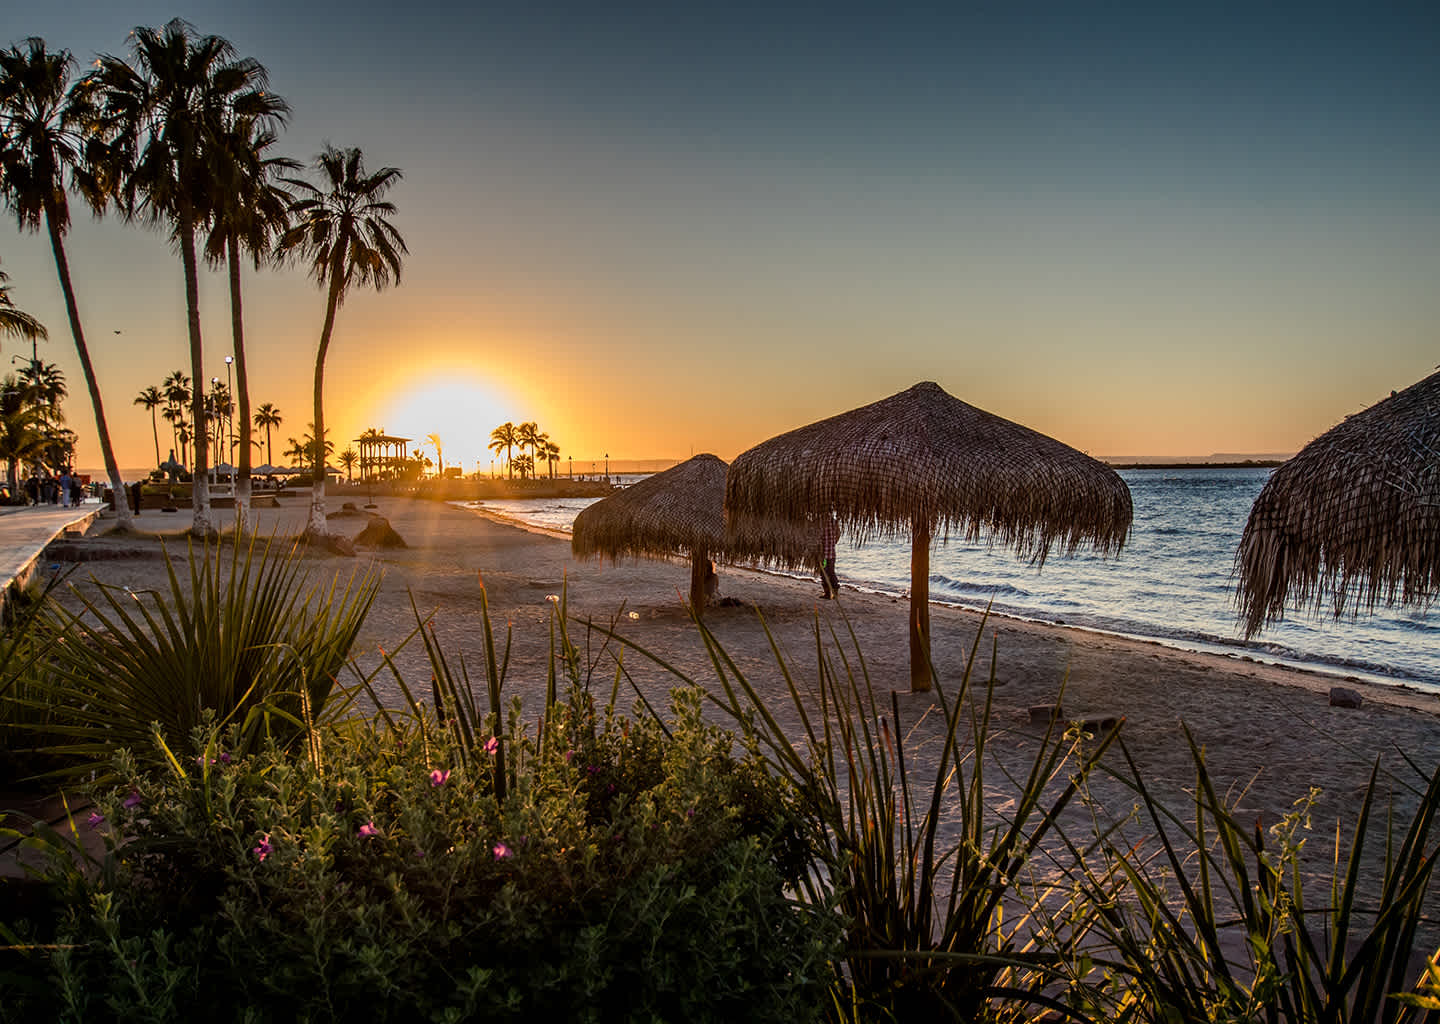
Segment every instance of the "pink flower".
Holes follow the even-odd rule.
[[[103,815],[96,811],[92,811],[87,820],[88,825],[93,828],[103,823],[105,819]]]
[[[495,859],[500,860],[512,856],[512,851],[504,842],[498,842],[493,845],[492,851]]]
[[[273,846],[270,842],[270,833],[266,832],[261,838],[257,846],[252,849],[252,851],[262,863],[273,850]]]
[[[497,753],[499,748],[499,742],[498,737],[492,735],[486,742],[483,747],[485,753],[493,755]]]
[[[374,825],[373,820],[361,826],[357,834],[362,837],[370,837],[380,835],[380,830]]]
[[[230,764],[232,760],[231,756],[225,752],[221,752],[219,755],[219,761],[224,764]]]
[[[429,776],[432,787],[438,787],[446,784],[451,773],[449,769],[444,770],[436,769],[430,772]]]
[[[133,790],[121,804],[126,809],[132,809],[140,805],[143,800],[137,790]]]

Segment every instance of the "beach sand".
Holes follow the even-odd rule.
[[[1027,769],[1044,729],[1031,723],[1030,707],[1062,700],[1067,717],[1124,716],[1122,736],[1150,786],[1178,809],[1185,810],[1193,774],[1184,728],[1203,746],[1211,773],[1239,804],[1244,820],[1273,826],[1316,786],[1308,866],[1327,873],[1337,820],[1348,836],[1375,759],[1381,763],[1381,789],[1404,822],[1422,783],[1404,757],[1429,772],[1440,749],[1440,699],[1431,694],[1072,629],[994,617],[983,622],[979,613],[936,606],[932,610],[932,655],[942,686],[956,686],[978,636],[974,675],[980,681],[995,675],[990,751],[1011,772]],[[373,566],[383,572],[379,595],[352,655],[364,672],[377,668],[380,647],[393,652],[415,628],[412,597],[453,662],[463,656],[483,700],[479,581],[482,575],[500,640],[508,623],[514,631],[505,696],[521,695],[531,717],[544,697],[552,607],[546,596],[567,593],[571,635],[595,668],[599,695],[608,695],[615,668],[603,635],[586,629],[587,620],[613,628],[705,686],[715,685],[709,659],[680,600],[690,576],[680,560],[607,563],[574,560],[566,537],[498,521],[438,502],[379,496],[376,503],[409,547],[348,558],[314,554],[305,557],[321,579]],[[907,604],[902,600],[845,589],[839,602],[820,601],[820,584],[722,565],[720,594],[741,604],[709,609],[704,620],[793,736],[800,730],[757,609],[802,683],[816,679],[816,624],[833,656],[832,629],[854,661],[847,630],[853,629],[884,709],[897,688],[902,731],[911,733],[912,772],[923,769],[939,723],[933,695],[908,693]],[[74,568],[70,583],[83,588],[93,579],[138,590],[166,586],[159,542],[93,535],[107,526],[103,520],[89,538],[53,549],[42,568],[50,573]],[[308,499],[301,496],[255,512],[260,536],[287,537],[303,529]],[[623,660],[635,684],[659,707],[677,679],[631,652]],[[411,688],[428,695],[429,669],[417,642],[395,656]],[[1108,813],[1123,818],[1135,799],[1122,785],[1097,778],[1092,791]],[[180,531],[189,525],[189,514],[146,511],[142,529]],[[1359,709],[1330,708],[1327,693],[1341,684],[1365,696]],[[367,522],[362,517],[331,519],[332,531],[354,537]],[[1366,891],[1378,895],[1381,847],[1366,871]],[[382,675],[375,681],[383,697],[398,703],[396,687]],[[990,773],[996,807],[1007,799],[1003,778]],[[170,551],[184,555],[184,539],[168,540]]]

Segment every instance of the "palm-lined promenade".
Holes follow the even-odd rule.
[[[643,186],[663,233],[621,223],[647,261],[576,258],[605,217],[565,225],[567,285],[598,297],[573,317],[540,277],[507,296],[486,277],[550,244],[540,202],[464,243],[499,260],[452,289],[505,326],[484,370],[512,388],[425,392],[424,422],[390,420],[379,403],[449,327],[451,296],[414,270],[423,218],[401,222],[401,170],[330,143],[307,165],[280,151],[295,112],[257,59],[176,19],[86,63],[36,37],[0,50],[0,196],[22,232],[44,235],[90,415],[81,429],[63,372],[38,347],[58,331],[32,314],[39,281],[0,276],[0,334],[14,363],[0,389],[7,500],[70,491],[73,459],[94,433],[113,506],[85,537],[56,537],[80,512],[28,506],[0,515],[0,552],[19,552],[0,627],[0,1019],[803,1021],[1430,1021],[1440,1009],[1440,840],[1436,696],[933,604],[950,563],[931,558],[952,537],[1028,564],[1125,558],[1144,528],[1127,479],[1084,449],[1112,409],[1050,342],[1040,374],[1009,355],[1016,309],[999,309],[963,366],[937,347],[911,361],[908,333],[956,337],[955,306],[978,318],[990,291],[1060,302],[1064,333],[1116,329],[1103,302],[1066,307],[1061,275],[1033,278],[1000,250],[884,246],[875,233],[898,217],[922,243],[942,206],[869,204],[879,193],[726,178],[722,146],[684,174],[668,141],[665,187]],[[1309,444],[1259,491],[1235,558],[1247,638],[1298,612],[1363,615],[1384,604],[1423,613],[1440,593],[1440,373],[1383,398]],[[147,227],[180,258],[173,303],[187,350],[117,384],[96,357],[154,353],[109,319],[119,267],[73,273],[72,199],[120,234]],[[604,445],[575,468],[570,403],[589,409],[588,445],[649,408],[672,444],[751,431],[729,462],[704,452],[620,491]],[[256,272],[286,287],[307,276],[307,347],[257,356]],[[826,241],[734,215],[773,192],[843,223],[862,261],[831,277]],[[595,496],[568,538],[497,521],[462,498]],[[840,533],[902,552],[893,594],[840,585],[835,546]],[[752,240],[736,267],[773,252],[803,270],[727,293],[728,235]],[[883,398],[881,381],[916,370],[994,395],[998,377],[1028,379],[994,413],[925,378]],[[822,281],[799,340],[756,299]],[[719,223],[668,190],[691,178],[737,186]],[[887,322],[859,348],[857,287],[889,276]],[[624,326],[588,324],[626,274],[646,283]],[[369,331],[365,375],[336,386],[334,358]],[[117,406],[125,411],[129,460],[156,462],[138,490],[119,471]],[[925,272],[945,280],[946,321],[920,328]],[[649,391],[593,383],[610,363],[649,374]],[[796,400],[785,423],[750,400],[777,382]],[[670,286],[686,294],[669,323],[638,315]],[[58,807],[47,820],[5,811],[11,791]],[[498,124],[472,95],[450,135]],[[847,360],[866,381],[864,398],[831,396]],[[544,328],[494,312],[508,301],[543,307]],[[357,123],[380,132],[396,111],[375,101]],[[1123,273],[1126,316],[1153,281]],[[1065,417],[1045,407],[1064,390],[1087,392]],[[554,148],[543,173],[587,174]],[[1007,240],[1039,229],[1028,213],[1004,225]],[[1139,572],[1137,604],[1164,581]],[[212,269],[224,302],[202,300]]]

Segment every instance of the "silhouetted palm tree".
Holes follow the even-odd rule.
[[[279,172],[298,169],[300,164],[287,158],[265,155],[278,138],[254,117],[233,117],[214,152],[214,170],[220,198],[213,207],[205,251],[207,262],[216,267],[223,263],[228,270],[233,345],[240,424],[238,467],[234,502],[236,530],[243,533],[247,526],[251,489],[251,415],[243,321],[240,259],[242,250],[249,254],[256,270],[272,255],[272,241],[287,225],[290,194],[275,183]],[[289,111],[283,100],[273,96],[269,117],[279,120]]]
[[[218,196],[230,182],[216,174],[216,155],[224,150],[226,132],[237,120],[252,119],[263,130],[278,121],[285,108],[283,102],[268,94],[265,68],[252,58],[238,58],[231,44],[216,35],[198,36],[186,21],[176,18],[160,29],[138,27],[131,33],[131,63],[109,55],[100,56],[94,78],[101,107],[103,136],[112,143],[108,174],[115,175],[126,214],[167,229],[180,250],[184,272],[193,387],[191,412],[196,426],[193,534],[212,534],[206,473],[209,461],[204,428],[204,356],[199,313],[196,233],[214,217]]]
[[[402,176],[399,168],[385,167],[368,175],[359,148],[341,150],[327,146],[314,165],[323,185],[318,187],[303,179],[283,179],[298,190],[298,197],[289,210],[293,225],[280,237],[279,252],[306,260],[317,284],[327,289],[326,310],[317,353],[314,380],[314,421],[318,436],[325,435],[323,400],[324,368],[338,310],[352,282],[381,289],[400,280],[402,257],[407,251],[404,240],[388,218],[395,213],[395,206],[382,198]],[[323,459],[317,459],[307,534],[323,536],[326,532]]]
[[[144,407],[152,413],[152,432],[154,437],[156,465],[160,465],[161,459],[158,444],[158,420],[156,410],[165,403],[165,398],[158,387],[152,385],[144,388],[134,400],[134,404]]]
[[[346,471],[346,479],[347,483],[351,483],[353,470],[358,458],[357,452],[352,447],[348,447],[338,456],[338,460]]]
[[[511,463],[511,449],[520,442],[517,430],[512,422],[508,421],[493,430],[488,447],[498,455],[503,449],[505,453],[507,466],[507,476],[513,479],[513,467]]]
[[[253,417],[253,423],[256,428],[264,430],[267,455],[267,463],[273,465],[273,451],[271,447],[271,429],[280,427],[282,420],[280,412],[272,403],[267,402],[261,404]]]
[[[435,449],[438,466],[437,467],[437,476],[444,478],[443,450],[442,441],[438,433],[429,433],[426,439]]]
[[[92,172],[90,157],[100,153],[98,146],[87,146],[86,129],[94,123],[87,79],[73,90],[69,84],[75,61],[68,51],[50,52],[41,38],[26,39],[23,50],[16,45],[0,52],[0,187],[22,230],[47,229],[72,333],[94,414],[98,440],[114,496],[118,530],[131,531],[134,526],[107,426],[100,390],[83,331],[63,241],[70,224],[66,176],[70,186],[83,196],[98,215],[107,203],[107,190]]]
[[[43,325],[31,315],[18,309],[9,295],[8,274],[0,270],[0,334],[31,340],[48,338],[48,333]]]
[[[544,456],[546,461],[549,465],[549,476],[553,481],[555,473],[555,466],[559,459],[561,451],[558,445],[554,444],[553,442],[547,441],[545,445]]]

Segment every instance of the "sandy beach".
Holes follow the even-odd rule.
[[[1245,810],[1267,826],[1278,822],[1313,786],[1319,789],[1309,854],[1316,869],[1326,866],[1337,820],[1350,829],[1372,766],[1381,760],[1381,786],[1404,821],[1420,782],[1405,756],[1428,771],[1440,746],[1440,699],[1430,694],[1054,626],[991,617],[985,624],[975,667],[976,679],[989,679],[996,645],[992,751],[1013,770],[1027,766],[1044,729],[1031,723],[1030,707],[1056,702],[1063,686],[1066,717],[1124,716],[1123,737],[1151,786],[1180,807],[1193,776],[1184,727],[1204,746],[1209,767]],[[681,602],[689,571],[680,561],[597,562],[572,559],[567,538],[494,520],[438,502],[378,496],[378,509],[410,546],[347,558],[315,554],[305,556],[317,581],[374,567],[383,573],[379,596],[352,655],[363,672],[378,666],[380,647],[393,652],[416,626],[410,598],[428,616],[449,657],[463,656],[477,687],[483,687],[479,582],[483,578],[495,623],[513,626],[513,647],[504,691],[534,708],[543,697],[552,605],[546,597],[567,592],[572,636],[595,666],[600,691],[607,694],[616,668],[601,634],[586,629],[587,621],[610,626],[704,685],[714,683],[707,655]],[[816,678],[815,626],[834,653],[830,635],[854,630],[872,681],[888,706],[890,690],[900,689],[901,725],[921,752],[937,723],[933,695],[909,693],[905,602],[846,589],[838,602],[821,602],[819,584],[722,566],[720,594],[739,603],[708,610],[706,623],[789,729],[799,730],[757,610],[773,632],[799,680]],[[84,588],[93,579],[138,590],[165,586],[160,541],[103,536],[103,519],[87,538],[53,547],[42,568],[49,573],[73,569],[70,584]],[[932,611],[933,657],[943,685],[954,685],[962,674],[983,619],[975,613],[936,606]],[[260,536],[290,537],[303,528],[307,500],[301,496],[255,512]],[[659,702],[678,680],[631,652],[624,664],[640,689]],[[407,681],[427,693],[428,667],[416,643],[395,658]],[[1110,812],[1123,817],[1134,798],[1121,787],[1098,779],[1093,791]],[[189,513],[144,512],[141,528],[175,534],[189,526]],[[1345,685],[1365,696],[1359,709],[1330,708],[1327,695],[1333,685]],[[367,522],[361,516],[331,519],[332,530],[353,537]],[[398,692],[383,675],[376,681],[381,695],[398,703]],[[184,537],[171,537],[169,550],[184,555]]]

